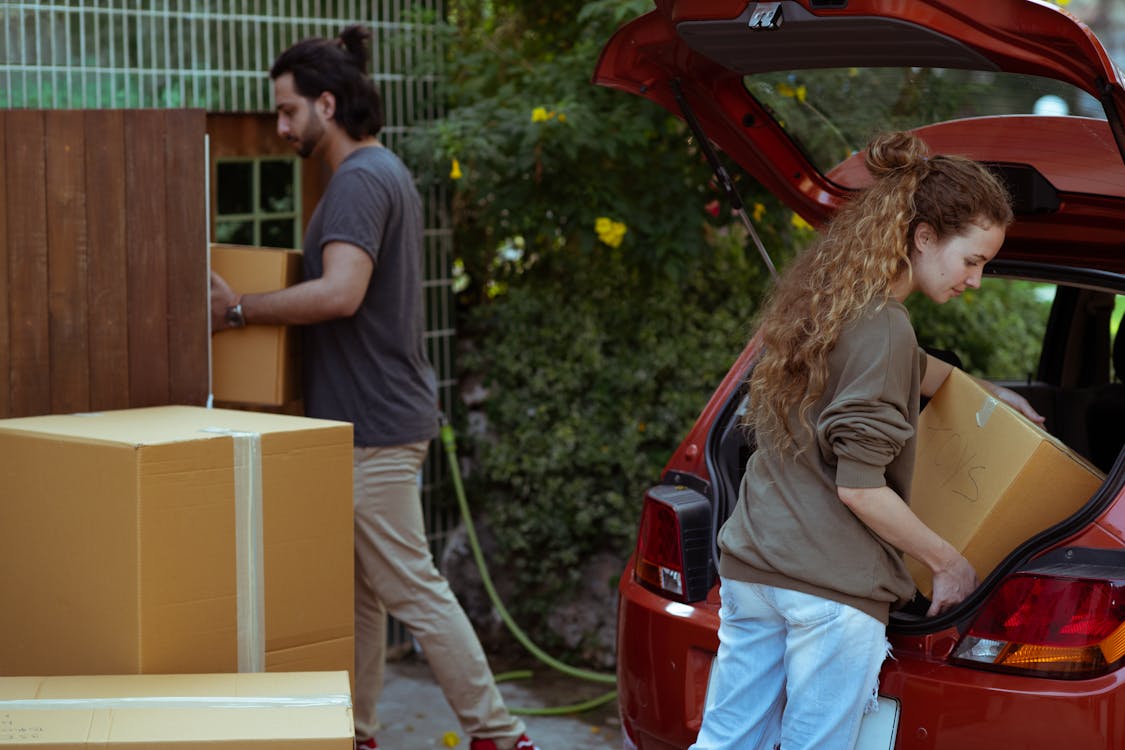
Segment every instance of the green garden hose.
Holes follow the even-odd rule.
[[[481,580],[490,599],[506,626],[519,643],[541,662],[564,674],[587,681],[616,685],[615,675],[592,671],[567,665],[546,653],[533,642],[513,619],[500,599],[494,586],[480,547],[464,490],[458,465],[455,435],[451,425],[443,420],[441,428],[441,437],[447,456],[456,496],[473,556],[481,575]],[[511,708],[512,713],[530,715],[553,715],[575,713],[592,709],[616,699],[618,691],[614,690],[590,700],[572,705],[544,708]],[[497,680],[527,677],[532,676],[528,670],[497,675]]]

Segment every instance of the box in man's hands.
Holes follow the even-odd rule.
[[[278,325],[253,325],[242,329],[222,331],[212,336],[212,390],[216,402],[281,407],[300,398],[297,328]],[[215,244],[211,248],[211,267],[239,294],[275,291],[294,285],[300,280],[300,253],[294,250]]]

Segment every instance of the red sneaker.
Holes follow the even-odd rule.
[[[484,739],[474,738],[471,741],[469,750],[499,750],[493,739]],[[513,750],[539,750],[539,748],[523,733],[517,740]]]
[[[378,747],[375,738],[370,738],[365,740],[355,740],[355,746],[356,750],[374,750]]]

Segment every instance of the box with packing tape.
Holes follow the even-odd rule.
[[[277,325],[253,325],[242,329],[223,331],[212,336],[212,389],[215,400],[223,403],[283,406],[300,398],[297,328]],[[294,250],[218,244],[212,244],[210,252],[212,269],[226,280],[235,291],[242,294],[274,291],[294,285],[300,280],[300,253]]]
[[[95,747],[111,750],[154,747],[205,747],[211,750],[248,750],[260,748],[284,748],[294,750],[351,750],[354,744],[353,720],[347,674],[341,672],[310,672],[306,673],[88,676],[82,677],[0,677],[0,748],[53,748],[61,750]]]
[[[349,670],[353,667],[352,426],[347,423],[265,413],[171,406],[75,415],[60,415],[0,420],[0,634],[0,675],[44,675]]]
[[[1016,547],[1038,533],[1066,519],[1084,505],[1101,484],[1105,475],[1054,437],[987,393],[968,374],[955,369],[919,416],[915,472],[911,492],[911,507],[923,522],[962,553],[983,579]],[[930,596],[933,579],[928,568],[907,555],[906,564],[923,595]]]

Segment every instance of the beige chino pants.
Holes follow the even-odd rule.
[[[524,731],[524,724],[507,711],[477,636],[443,576],[436,570],[425,533],[417,476],[429,445],[425,442],[395,447],[355,448],[354,455],[355,559],[355,683],[354,720],[357,739],[373,738],[378,725],[376,705],[383,686],[386,639],[386,613],[390,613],[408,629],[419,644],[446,699],[469,737],[493,738],[499,748],[510,748]]]

